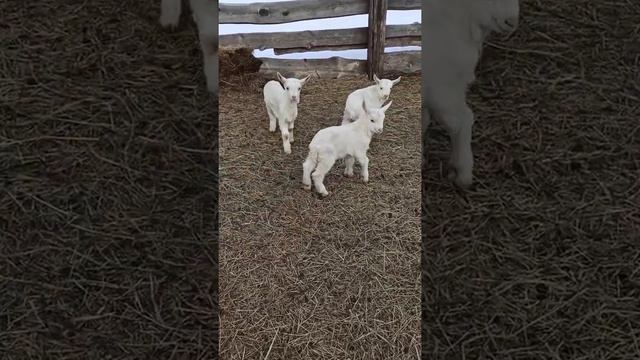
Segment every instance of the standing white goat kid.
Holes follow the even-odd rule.
[[[364,100],[368,108],[374,109],[376,108],[380,108],[389,97],[392,87],[401,81],[401,76],[394,80],[384,79],[379,79],[374,73],[374,79],[376,84],[353,91],[347,98],[345,108],[341,125],[353,122],[357,119],[362,110],[361,104]]]
[[[468,87],[475,79],[474,72],[482,51],[483,42],[491,32],[512,32],[517,28],[520,8],[518,0],[426,0],[423,23],[426,27],[423,37],[423,48],[429,49],[425,53],[423,68],[423,83],[425,87],[423,103],[427,110],[423,118],[423,138],[432,117],[446,128],[450,137],[452,148],[449,164],[449,178],[462,188],[472,185],[473,177],[472,128],[474,121],[474,113],[467,104],[466,95]]]
[[[217,93],[217,83],[215,80],[218,70],[218,65],[214,56],[218,47],[218,20],[215,11],[216,2],[212,0],[190,0],[190,6],[192,13],[192,17],[198,28],[198,35],[203,58],[203,64],[207,87],[209,92]],[[182,9],[182,5],[181,0],[161,0],[161,14],[159,20],[162,27],[176,27],[179,22]]]
[[[298,111],[297,107],[300,101],[301,88],[311,76],[309,75],[302,79],[292,78],[284,78],[278,71],[277,76],[280,82],[273,80],[269,81],[263,88],[264,96],[264,100],[269,118],[269,132],[276,132],[276,122],[280,129],[282,137],[284,152],[290,155],[291,151],[291,147],[290,143],[294,142],[293,130]]]
[[[359,117],[355,122],[339,126],[332,126],[319,130],[313,138],[309,145],[309,153],[303,164],[303,177],[302,182],[305,189],[311,190],[311,179],[312,177],[317,192],[324,196],[329,194],[323,183],[324,178],[333,166],[337,159],[345,158],[345,169],[344,174],[349,177],[353,176],[353,166],[356,159],[361,166],[361,173],[363,182],[368,182],[368,161],[367,152],[373,135],[383,132],[385,113],[392,103],[390,100],[383,108],[369,108],[364,100],[360,103],[362,109],[359,113]]]

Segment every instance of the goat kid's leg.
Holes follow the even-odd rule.
[[[290,143],[294,143],[294,136],[293,131],[294,127],[293,124],[293,120],[287,124],[289,132],[289,141]]]
[[[285,120],[283,119],[278,119],[282,138],[284,152],[287,154],[291,154],[290,133],[289,135],[288,125],[287,125]]]
[[[473,183],[473,156],[471,144],[472,140],[472,130],[474,122],[474,115],[471,109],[465,104],[457,110],[448,112],[441,117],[450,135],[452,149],[449,162],[450,168],[449,178],[454,181],[456,185],[462,188],[467,188]]]
[[[362,154],[357,156],[357,160],[358,162],[361,166],[361,174],[363,182],[367,183],[369,179],[368,166],[369,160],[366,154]]]
[[[311,190],[311,173],[314,169],[316,165],[314,160],[311,158],[312,154],[309,154],[309,155],[303,163],[303,174],[302,178],[303,188],[306,190]]]
[[[335,158],[327,157],[323,157],[321,156],[319,160],[315,170],[312,174],[313,181],[317,192],[326,197],[329,194],[325,187],[323,183],[325,176],[329,171],[332,167],[335,162]]]
[[[267,104],[267,111],[269,118],[269,131],[271,132],[275,132],[276,130],[277,118],[274,113],[272,109]]]
[[[345,176],[349,177],[353,177],[354,173],[353,166],[354,166],[355,160],[353,156],[347,155],[344,159],[345,168],[344,173]]]

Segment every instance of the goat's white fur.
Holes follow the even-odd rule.
[[[203,65],[208,91],[215,93],[217,92],[217,84],[215,80],[218,70],[217,62],[214,56],[217,50],[218,44],[218,35],[217,18],[215,15],[215,8],[218,4],[212,0],[190,0],[190,6],[192,13],[192,17],[198,28],[198,35],[203,58]],[[181,0],[161,0],[161,14],[159,20],[162,27],[176,27],[179,22],[182,9]]]
[[[269,118],[269,131],[276,132],[276,123],[280,129],[283,143],[284,153],[291,154],[291,145],[294,141],[293,131],[294,127],[294,123],[298,115],[298,111],[297,107],[300,101],[301,89],[311,76],[309,75],[302,79],[292,78],[285,78],[278,71],[277,76],[279,81],[271,80],[263,87],[264,100]]]
[[[474,72],[481,55],[483,43],[490,32],[512,32],[518,27],[520,6],[519,0],[426,0],[423,23],[427,29],[423,33],[424,48],[426,49],[423,67],[423,81],[425,88],[423,103],[427,110],[423,117],[423,139],[431,117],[446,127],[450,137],[452,148],[449,164],[449,178],[461,187],[468,187],[473,181],[472,127],[474,122],[474,113],[467,104],[466,95],[468,87],[475,79]]]
[[[329,195],[323,183],[325,176],[333,166],[336,160],[345,158],[345,167],[344,174],[349,177],[353,176],[353,166],[356,159],[361,166],[362,180],[366,183],[369,178],[367,153],[373,134],[383,132],[385,113],[392,103],[391,101],[381,108],[369,108],[364,99],[361,103],[361,110],[355,122],[343,125],[327,127],[318,131],[313,138],[309,145],[309,153],[303,164],[303,177],[302,181],[304,189],[311,190],[311,179],[312,177],[317,192],[324,196]]]
[[[400,82],[401,76],[394,80],[384,79],[379,79],[374,73],[374,78],[375,84],[364,88],[358,89],[349,94],[347,98],[341,124],[342,125],[352,122],[359,118],[359,116],[362,111],[362,102],[365,101],[367,108],[374,109],[379,108],[383,105],[385,101],[389,99],[390,93],[393,86]]]

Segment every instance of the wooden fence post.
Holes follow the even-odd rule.
[[[373,80],[373,75],[377,74],[378,77],[382,77],[383,67],[383,57],[385,45],[386,33],[385,35],[386,25],[386,15],[388,7],[388,3],[387,0],[369,0],[368,33],[367,66],[368,64],[368,76],[369,80]]]

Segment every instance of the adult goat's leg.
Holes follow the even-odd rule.
[[[190,0],[193,18],[197,25],[200,45],[203,56],[203,64],[208,92],[217,93],[217,84],[216,80],[218,69],[218,63],[215,57],[218,47],[218,31],[217,18],[215,11],[214,2],[207,0]]]
[[[200,39],[200,43],[203,55],[203,64],[206,81],[207,88],[209,92],[213,93],[217,93],[217,85],[216,81],[217,71],[217,62],[215,58],[216,53],[217,49],[217,36],[213,36],[206,34],[201,33],[199,37]]]
[[[427,134],[428,128],[430,125],[431,119],[431,115],[428,108],[423,106],[422,111],[422,132],[423,158],[427,159],[426,158],[426,152],[428,147],[427,144]]]
[[[465,104],[455,108],[451,108],[438,115],[440,120],[446,127],[450,136],[452,149],[449,163],[450,169],[449,178],[455,182],[459,187],[465,188],[471,185],[473,181],[473,156],[471,144],[472,140],[472,130],[474,122],[474,114],[467,104]]]
[[[159,20],[162,27],[170,27],[172,28],[178,26],[182,9],[182,5],[181,0],[161,0],[161,14]]]

